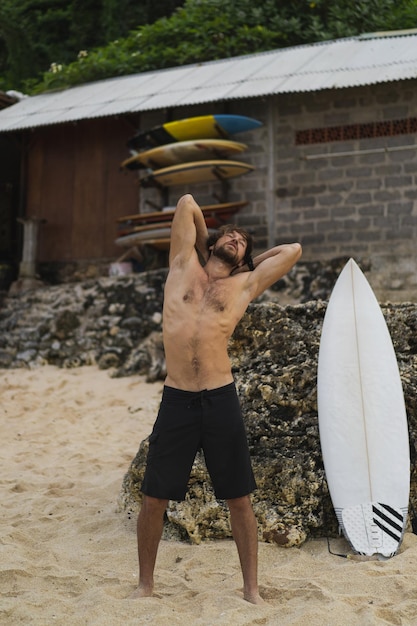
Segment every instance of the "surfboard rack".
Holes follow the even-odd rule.
[[[145,199],[145,203],[155,211],[161,211],[163,208],[164,204],[158,204],[153,201],[149,199]]]
[[[115,241],[119,245],[129,245],[133,234],[139,246],[147,244],[164,251],[169,246],[170,234],[163,233],[163,229],[149,228],[144,225],[167,220],[168,216],[164,208],[170,206],[170,188],[176,186],[185,186],[203,183],[218,183],[212,193],[213,201],[219,203],[206,218],[207,226],[213,228],[227,222],[229,217],[247,202],[239,203],[228,202],[231,185],[229,179],[247,174],[256,169],[250,164],[236,159],[248,146],[231,138],[234,134],[257,129],[263,124],[259,121],[245,116],[226,114],[215,114],[170,121],[142,132],[138,132],[126,143],[132,155],[121,163],[121,170],[140,170],[138,185],[144,189],[153,188],[160,197],[160,201],[144,198],[144,204],[164,214],[160,217],[150,216],[120,218],[119,223],[119,238]],[[229,210],[223,210],[222,206],[228,205]]]
[[[214,126],[220,138],[228,139],[229,137],[229,133],[222,128],[218,123],[215,123]]]
[[[218,196],[219,200],[219,202],[224,203],[228,201],[229,196],[230,184],[226,179],[222,177],[216,172],[215,173],[216,177],[218,177],[219,181],[220,185],[221,183],[222,192],[220,196]]]
[[[230,188],[229,177],[226,173],[224,176],[220,165],[213,165],[211,169],[213,178],[220,184],[222,190],[220,196],[219,194],[213,195],[219,202],[224,203],[228,202],[228,197]],[[151,174],[141,181],[139,179],[139,185],[141,185],[145,188],[153,187],[161,192],[161,205],[166,206],[169,202],[169,189],[171,185],[162,183],[156,178],[158,177]]]

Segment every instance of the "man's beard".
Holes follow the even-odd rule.
[[[213,256],[215,256],[227,264],[232,268],[236,267],[238,264],[238,253],[234,251],[230,251],[225,245],[217,247],[215,245],[212,251]]]

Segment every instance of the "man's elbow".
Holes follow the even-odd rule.
[[[294,242],[296,243],[289,244],[290,247],[294,258],[294,262],[298,261],[302,255],[302,247],[300,243]]]
[[[184,195],[180,197],[175,208],[180,209],[187,207],[191,208],[195,205],[195,201],[192,195],[190,194],[184,194]]]

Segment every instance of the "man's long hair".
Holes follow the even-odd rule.
[[[245,263],[251,262],[251,256],[253,248],[253,238],[251,234],[244,229],[232,224],[228,224],[220,226],[214,233],[208,236],[207,243],[207,250],[217,242],[219,238],[231,232],[236,232],[242,236],[246,241],[247,245],[245,255],[243,259]]]

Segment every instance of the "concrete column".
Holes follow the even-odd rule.
[[[18,221],[23,224],[24,228],[23,239],[23,248],[22,259],[19,266],[19,278],[36,278],[36,263],[38,243],[38,237],[40,224],[45,223],[46,220],[34,217],[28,218],[18,218]]]

